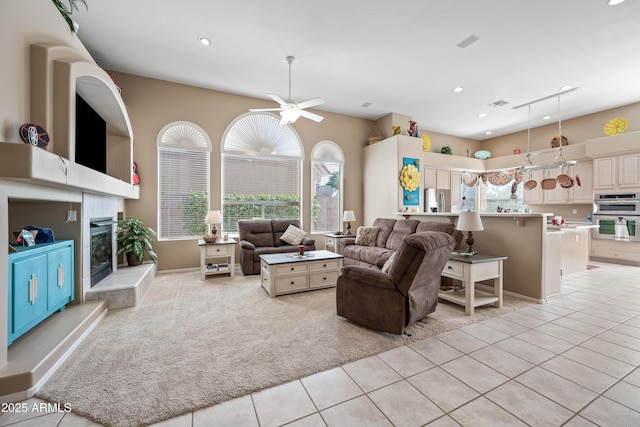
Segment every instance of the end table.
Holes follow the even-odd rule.
[[[235,276],[234,268],[235,266],[235,247],[236,241],[233,239],[219,239],[213,243],[208,243],[201,239],[197,242],[200,248],[200,272],[201,280],[205,280],[207,276],[211,275],[230,274],[230,278]],[[220,259],[224,258],[224,263],[206,263],[211,259]]]
[[[355,235],[347,234],[343,234],[327,233],[324,234],[325,238],[325,250],[333,252],[337,254],[341,254],[340,245],[340,239],[347,238],[355,238]]]

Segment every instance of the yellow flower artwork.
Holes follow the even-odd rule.
[[[628,121],[623,118],[615,118],[606,123],[604,127],[604,131],[606,135],[612,136],[621,134],[627,129],[628,125]]]
[[[428,152],[431,150],[432,144],[430,137],[427,135],[422,135],[423,146],[423,150],[424,152]]]
[[[412,164],[410,164],[403,167],[400,178],[402,186],[405,190],[410,191],[415,191],[419,187],[420,181],[420,174],[417,168]]]

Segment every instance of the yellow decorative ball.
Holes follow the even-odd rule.
[[[628,125],[628,121],[623,118],[615,118],[606,123],[604,127],[604,131],[606,135],[612,136],[621,134],[627,129]]]
[[[430,137],[427,135],[422,135],[423,147],[423,151],[426,152],[430,151],[432,146],[432,143]]]

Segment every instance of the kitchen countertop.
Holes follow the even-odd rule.
[[[513,212],[506,212],[501,213],[493,212],[480,212],[480,216],[493,217],[507,217],[511,218],[516,217],[528,217],[532,218],[539,217],[551,217],[555,215],[552,213],[535,213]],[[396,215],[407,216],[414,216],[449,217],[455,217],[459,216],[460,212],[437,212],[433,213],[421,212],[392,212]]]
[[[568,222],[564,225],[557,225],[547,224],[547,229],[550,230],[560,231],[569,230],[575,230],[586,229],[597,228],[600,226],[590,223],[574,223]]]

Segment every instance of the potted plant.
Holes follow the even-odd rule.
[[[157,262],[157,255],[153,250],[152,245],[155,241],[152,236],[156,235],[155,231],[149,227],[145,227],[140,219],[132,218],[126,219],[119,219],[117,233],[118,235],[117,240],[119,247],[117,254],[126,254],[128,266],[140,265],[146,253],[153,262]]]

